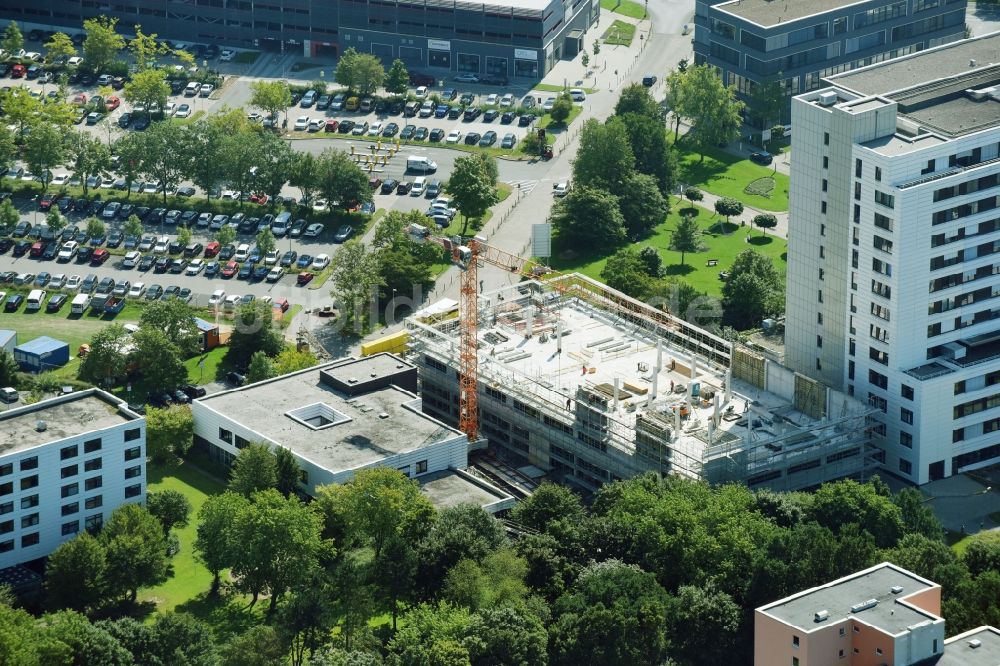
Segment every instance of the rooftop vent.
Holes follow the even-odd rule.
[[[902,592],[903,591],[903,587],[898,585],[891,587],[891,593],[894,594],[898,594]]]
[[[968,646],[973,649],[975,649],[979,648],[982,644],[981,640],[977,639],[972,639],[968,641]]]
[[[834,91],[825,91],[820,93],[817,100],[817,103],[822,106],[831,106],[838,101],[838,94]]]
[[[866,601],[855,604],[851,606],[851,613],[857,613],[875,607],[878,603],[877,599],[872,598]]]
[[[36,422],[36,431],[41,432],[47,430],[47,423],[43,420],[39,420],[37,421]]]
[[[324,403],[314,403],[286,412],[287,416],[314,430],[322,429],[349,422],[351,418]]]
[[[815,613],[814,620],[817,623],[825,621],[829,618],[829,614],[828,610],[822,610]]]
[[[986,87],[987,88],[974,89],[970,88],[965,90],[966,95],[971,99],[977,101],[981,101],[987,99],[991,94],[996,92],[997,90],[996,86]]]
[[[375,378],[378,376],[376,372],[371,372],[370,375],[371,378]]]
[[[969,64],[970,67],[975,67],[977,63],[975,59],[970,59]]]
[[[358,383],[359,380],[358,379],[354,377],[351,377],[347,379],[348,384],[354,384]]]
[[[380,419],[388,419],[390,415],[388,413],[384,412],[383,412],[378,415],[379,420]]]

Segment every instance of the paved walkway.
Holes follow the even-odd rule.
[[[743,213],[739,216],[730,217],[730,222],[745,225],[753,234],[758,235],[764,230],[752,227],[752,220],[756,215],[769,212],[777,218],[777,227],[765,231],[769,235],[776,236],[787,240],[789,214],[785,212],[763,211],[749,206],[745,204]],[[715,204],[721,197],[702,190],[704,199],[696,203],[714,213]],[[687,199],[681,199],[683,205],[689,205]],[[677,206],[676,200],[672,199],[672,208]]]

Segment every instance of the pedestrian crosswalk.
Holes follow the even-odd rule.
[[[515,191],[521,190],[522,196],[528,194],[539,184],[539,180],[535,179],[536,180],[514,180],[509,183]]]

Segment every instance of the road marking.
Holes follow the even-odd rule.
[[[536,179],[537,180],[516,180],[509,183],[515,190],[519,189],[525,195],[530,193],[538,185],[540,181]]]

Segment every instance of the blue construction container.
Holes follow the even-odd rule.
[[[69,346],[66,342],[45,336],[41,336],[14,348],[14,359],[20,365],[21,369],[27,372],[41,372],[65,365],[69,360]]]

